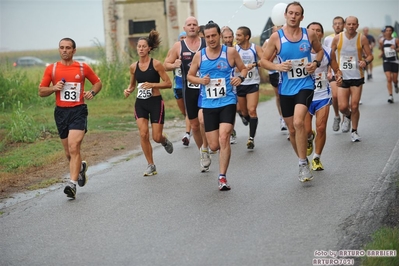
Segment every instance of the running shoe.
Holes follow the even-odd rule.
[[[208,147],[209,154],[217,154],[217,152],[218,150],[213,151],[209,148]]]
[[[307,156],[311,155],[313,151],[313,141],[315,137],[316,132],[314,131],[316,130],[312,130],[312,135],[309,139],[308,137],[307,150]]]
[[[78,177],[78,184],[81,188],[82,187],[87,183],[88,177],[86,173],[88,168],[87,162],[86,161],[82,161],[81,164],[81,170]]]
[[[152,176],[157,174],[156,167],[154,164],[149,164],[145,172],[144,171],[144,176]]]
[[[394,100],[392,94],[390,97],[389,95],[388,102],[388,103],[392,103],[390,104],[394,103]]]
[[[312,170],[317,171],[319,171],[324,170],[323,166],[320,160],[320,158],[317,158],[317,157],[313,159],[312,162]]]
[[[283,118],[280,118],[280,130],[282,131],[286,131],[287,130],[287,126]]]
[[[222,191],[227,191],[231,189],[232,188],[228,185],[227,180],[225,176],[219,176],[218,181],[219,190]]]
[[[200,169],[201,173],[204,173],[209,171],[209,165],[208,167],[200,166]]]
[[[205,168],[209,168],[209,167],[211,163],[211,157],[209,153],[209,151],[208,149],[204,150],[201,147],[200,150],[200,163],[201,167]]]
[[[187,133],[183,136],[182,141],[184,146],[189,146],[190,140],[190,134]]]
[[[66,185],[64,189],[64,194],[65,192],[66,196],[72,199],[75,199],[76,195],[76,185],[70,181],[69,181],[67,185]]]
[[[344,117],[342,125],[342,132],[345,133],[350,131],[351,127],[351,119],[350,119],[345,116]]]
[[[399,93],[399,90],[398,83],[394,83],[395,93]]]
[[[255,147],[254,143],[254,139],[250,137],[248,140],[247,145],[247,149],[254,149],[254,145]]]
[[[351,133],[351,138],[352,142],[360,142],[361,140],[360,136],[358,135],[357,131],[355,131]]]
[[[299,166],[299,173],[298,177],[300,182],[312,181],[313,177],[310,167],[309,169],[309,164],[303,164]]]
[[[172,152],[173,154],[173,144],[169,141],[165,135],[164,134],[165,139],[165,143],[161,145],[165,146],[164,147],[167,153],[171,154]]]
[[[250,121],[246,120],[247,119],[243,116],[241,115],[243,114],[239,113],[240,119],[241,117],[242,123],[246,126],[248,126],[249,122]]]
[[[230,144],[234,144],[237,143],[236,140],[236,132],[234,128],[233,130],[230,137]]]
[[[338,117],[334,117],[333,126],[332,125],[333,131],[339,131],[340,127],[341,119],[339,115]]]

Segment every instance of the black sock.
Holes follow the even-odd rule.
[[[352,134],[353,132],[357,132],[357,129],[352,128],[352,132],[351,130]]]
[[[249,121],[250,135],[251,138],[254,138],[256,133],[258,122],[258,117],[252,117],[247,121]]]

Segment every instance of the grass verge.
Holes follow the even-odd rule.
[[[399,265],[399,258],[398,254],[399,250],[399,228],[393,228],[383,227],[376,231],[372,236],[372,241],[366,245],[365,244],[364,250],[367,251],[376,250],[380,251],[381,250],[396,250],[396,257],[375,257],[367,256],[362,258],[361,263],[362,266],[388,266]]]

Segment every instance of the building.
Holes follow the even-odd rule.
[[[124,57],[129,56],[129,52],[135,49],[137,41],[141,37],[146,37],[153,28],[158,31],[162,40],[162,46],[168,49],[176,42],[179,34],[182,30],[185,21],[188,16],[193,16],[197,17],[197,7],[196,0],[103,0],[104,27],[105,33],[105,49],[108,61],[113,61],[117,55]]]

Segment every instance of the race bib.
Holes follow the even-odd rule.
[[[340,59],[340,67],[341,71],[347,71],[351,70],[356,69],[356,65],[357,65],[356,61],[356,57],[352,56],[341,56]]]
[[[176,68],[175,71],[175,76],[180,77],[182,77],[182,73],[181,68]]]
[[[194,84],[188,81],[187,82],[187,87],[191,89],[200,89],[200,84]],[[196,76],[199,77],[199,72],[198,73],[197,71]]]
[[[65,83],[62,90],[60,92],[60,97],[61,101],[72,102],[79,102],[80,100],[81,88],[81,84],[79,83],[69,82],[65,82]]]
[[[388,58],[395,57],[396,55],[396,51],[390,47],[384,47],[384,54],[386,58]]]
[[[144,83],[139,83],[137,87],[137,98],[140,99],[147,99],[152,97],[152,88],[147,89],[141,88],[143,84]]]
[[[315,91],[321,91],[326,90],[328,85],[327,74],[324,72],[320,72],[322,73],[316,73],[314,74],[315,78]]]
[[[292,69],[291,70],[287,72],[289,80],[290,79],[300,79],[309,76],[309,74],[306,70],[305,68],[308,63],[308,59],[306,57],[299,59],[291,60],[292,65]]]
[[[219,78],[217,79],[211,79],[209,85],[208,83],[205,87],[206,93],[206,97],[210,99],[214,99],[221,98],[226,96],[226,82],[224,78]]]

